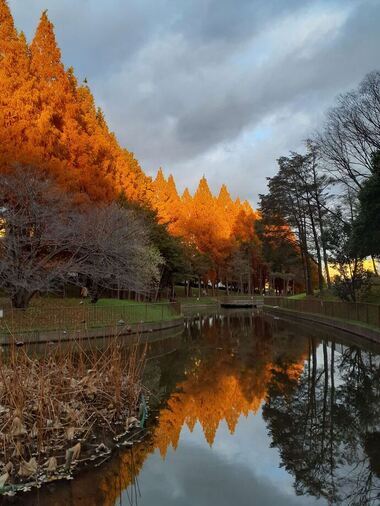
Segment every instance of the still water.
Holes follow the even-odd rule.
[[[266,315],[243,311],[234,313],[216,313],[189,315],[183,333],[156,340],[150,344],[144,382],[151,392],[151,414],[146,438],[131,450],[123,451],[97,469],[83,473],[74,481],[56,484],[14,500],[14,504],[61,506],[66,505],[215,506],[284,506],[337,504],[358,505],[380,504],[380,348],[362,342],[360,346],[347,336],[282,320]]]

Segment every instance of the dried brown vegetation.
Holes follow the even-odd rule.
[[[139,426],[137,419],[142,389],[141,379],[145,352],[138,344],[128,348],[121,346],[118,338],[114,338],[102,351],[94,346],[85,349],[82,343],[75,342],[64,348],[60,345],[46,347],[44,354],[32,355],[25,349],[13,345],[0,357],[0,458],[2,465],[0,480],[0,491],[12,494],[19,489],[23,489],[57,478],[69,478],[75,468],[86,462],[106,458],[122,434],[126,435],[131,427]]]

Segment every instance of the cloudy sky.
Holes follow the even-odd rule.
[[[135,153],[146,172],[153,175],[159,166],[174,174],[180,190],[188,185],[192,191],[204,173],[215,192],[223,181],[229,186],[232,194],[256,203],[258,193],[265,191],[266,178],[276,172],[276,159],[290,150],[302,149],[302,141],[323,122],[323,113],[338,93],[355,87],[369,70],[380,69],[380,0],[9,0],[18,28],[31,38],[42,10],[46,9],[54,24],[65,64],[74,66],[78,79],[87,78],[97,102],[104,110],[109,123],[123,145]]]

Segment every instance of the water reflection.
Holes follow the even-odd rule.
[[[267,423],[273,446],[279,447],[282,463],[295,478],[295,489],[297,494],[308,494],[318,497],[326,497],[331,503],[338,502],[361,505],[378,503],[380,496],[380,402],[379,357],[354,347],[345,348],[342,353],[337,355],[335,343],[322,342],[322,352],[318,353],[316,341],[311,337],[308,358],[303,371],[297,382],[293,383],[285,377],[276,378],[270,383],[266,402],[263,409],[263,416]]]
[[[51,491],[42,490],[39,495],[29,495],[26,504],[55,505],[111,505],[115,504],[162,505],[244,505],[249,504],[270,505],[331,504],[375,504],[379,501],[380,468],[380,417],[380,364],[378,350],[364,350],[344,340],[333,341],[323,333],[290,323],[242,311],[237,313],[199,315],[188,319],[182,339],[160,340],[151,344],[146,372],[146,383],[152,393],[151,401],[157,417],[151,417],[148,438],[131,451],[122,452],[100,468],[84,474],[70,484],[55,484]]]

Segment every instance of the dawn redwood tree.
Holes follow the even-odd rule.
[[[167,181],[161,168],[157,171],[157,175],[152,185],[153,191],[152,190],[151,202],[152,206],[157,212],[157,216],[160,223],[168,225],[169,229],[175,230],[177,221],[179,220],[181,202],[176,187],[173,176],[171,174]]]
[[[28,137],[28,131],[31,120],[31,112],[33,108],[33,81],[30,71],[30,66],[27,42],[23,34],[19,34],[15,28],[12,16],[6,1],[0,0],[0,164],[6,165],[17,156],[25,161],[26,155],[24,147]]]
[[[31,138],[36,154],[40,160],[49,163],[50,169],[54,170],[56,176],[61,176],[65,168],[65,162],[68,157],[65,132],[67,110],[74,101],[74,88],[61,60],[61,53],[56,41],[53,24],[49,21],[46,10],[41,16],[35,35],[30,46],[30,69],[36,84],[38,96],[35,109],[35,123]],[[74,129],[72,136],[76,133]]]
[[[87,202],[109,202],[116,199],[122,191],[132,200],[147,203],[151,190],[151,181],[143,172],[134,155],[119,145],[115,136],[108,128],[103,113],[97,108],[87,84],[79,86],[72,69],[66,69],[61,60],[61,53],[54,34],[54,28],[45,11],[42,15],[32,42],[28,45],[23,34],[18,34],[6,0],[0,0],[0,153],[1,171],[18,163],[35,166],[52,173],[64,190],[75,194],[76,201]]]

